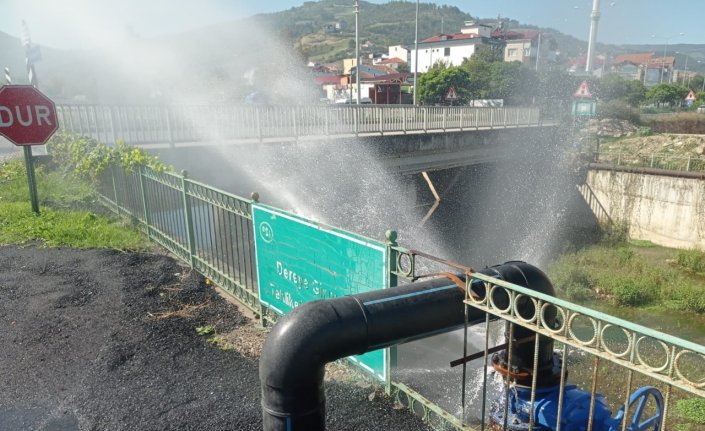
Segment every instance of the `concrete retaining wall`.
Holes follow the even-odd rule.
[[[705,179],[685,178],[608,170],[589,169],[587,181],[595,196],[612,220],[616,222],[624,221],[628,223],[630,238],[648,240],[660,245],[678,248],[696,248],[705,249]]]

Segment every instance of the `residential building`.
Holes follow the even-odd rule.
[[[410,50],[406,47],[401,45],[397,45],[393,46],[388,46],[388,58],[398,58],[408,63],[409,63]]]
[[[502,44],[499,40],[491,38],[491,26],[468,21],[459,33],[435,35],[418,43],[418,73],[427,72],[435,63],[444,63],[450,66],[456,66],[461,64],[465,58],[469,58],[481,49]],[[410,49],[410,71],[416,70],[416,49]]]
[[[373,65],[376,66],[385,66],[393,68],[394,70],[398,70],[399,66],[407,63],[403,60],[395,57],[396,58],[391,58],[381,59],[374,61],[373,60]]]
[[[623,77],[642,81],[647,86],[651,86],[660,83],[669,83],[673,82],[676,63],[675,57],[668,56],[664,57],[658,57],[653,53],[637,53],[635,54],[624,54],[616,56],[612,62],[611,73],[617,73]]]
[[[350,74],[352,69],[357,65],[357,60],[354,58],[349,58],[347,59],[343,59],[343,73],[344,75],[348,75]]]

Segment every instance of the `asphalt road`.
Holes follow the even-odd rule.
[[[208,342],[194,330],[197,326],[214,325],[217,333],[252,332],[251,322],[204,281],[167,256],[100,250],[55,249],[3,246],[0,250],[0,403],[0,430],[257,430],[261,429],[260,388],[258,378],[258,360],[233,350],[222,350]],[[373,389],[344,381],[327,381],[326,385],[328,430],[424,430],[429,429],[407,411],[394,409],[392,402],[378,392],[372,401],[367,400]]]

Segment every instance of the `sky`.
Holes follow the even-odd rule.
[[[133,35],[148,38],[239,19],[259,13],[274,12],[301,5],[303,0],[51,0],[0,0],[0,31],[20,37],[22,18],[28,22],[33,42],[41,45],[69,49],[85,49],[115,44]],[[672,0],[667,2],[652,0],[602,0],[597,42],[616,44],[648,44],[705,43],[705,28],[702,11],[703,0]],[[433,3],[456,6],[463,11],[484,18],[507,16],[524,23],[553,28],[583,40],[588,38],[592,0],[448,0]],[[352,3],[354,0],[340,0],[339,3]],[[386,0],[372,0],[373,3],[386,3]],[[364,20],[364,6],[359,18]]]

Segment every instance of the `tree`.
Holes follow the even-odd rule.
[[[617,100],[622,101],[633,107],[638,106],[645,99],[646,89],[641,81],[631,79],[627,79],[618,75],[611,74],[606,76],[600,81],[599,90],[596,96],[605,101],[610,101]]]
[[[491,45],[478,49],[475,53],[471,58],[476,60],[480,60],[491,63],[494,62],[504,62],[504,56],[503,45]]]
[[[485,99],[489,98],[490,88],[490,84],[492,80],[492,71],[491,62],[486,61],[482,56],[472,56],[474,57],[464,59],[460,67],[469,74],[470,80],[468,92],[471,99]]]
[[[491,64],[490,70],[491,72],[490,87],[487,97],[493,99],[504,99],[505,103],[517,105],[531,103],[533,94],[533,90],[536,86],[537,80],[536,74],[533,70],[518,62],[497,62]]]
[[[646,98],[653,103],[667,103],[671,105],[677,105],[686,97],[688,90],[680,85],[665,83],[661,83],[649,88],[646,92]]]
[[[458,99],[454,104],[465,104],[469,99],[469,95],[468,90],[470,82],[470,77],[467,71],[459,67],[449,67],[441,65],[436,65],[418,78],[418,98],[421,103],[426,105],[445,104],[450,104],[444,99],[450,87],[455,88]]]

